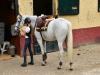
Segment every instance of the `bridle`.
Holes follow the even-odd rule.
[[[17,26],[15,26],[17,30],[16,31],[18,32],[20,28],[19,26],[22,20],[22,16],[19,16],[17,20],[17,24],[18,22]]]

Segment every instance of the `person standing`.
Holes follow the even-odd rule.
[[[31,60],[28,64],[30,65],[34,65],[33,57],[33,53],[31,47],[31,30],[32,32],[31,26],[31,22],[30,18],[27,17],[24,21],[24,26],[20,29],[22,30],[20,30],[22,35],[25,35],[25,43],[23,51],[23,59],[24,59],[22,64],[21,65],[22,67],[26,67],[27,65],[27,58],[26,51],[28,47],[28,49],[30,54],[30,58]]]

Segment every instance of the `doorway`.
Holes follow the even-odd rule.
[[[3,37],[4,41],[10,41],[11,39],[11,25],[13,25],[16,21],[16,17],[18,13],[18,9],[17,11],[18,7],[17,8],[18,4],[18,0],[0,0],[0,18],[1,16],[0,20],[0,24],[5,25],[3,26],[4,28],[4,39]],[[3,34],[2,33],[2,35],[3,35]],[[1,36],[0,35],[0,37],[1,37]]]
[[[52,5],[53,7],[52,2],[52,0],[33,0],[33,9],[34,13],[33,14],[38,16],[42,14],[47,15],[52,15],[53,11],[52,7],[53,9]]]

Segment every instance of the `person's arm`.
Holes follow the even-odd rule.
[[[56,18],[48,18],[50,19],[46,19],[45,28],[48,23],[49,22],[55,19]]]
[[[20,34],[23,36],[25,36],[26,32],[25,33],[26,26],[24,26],[20,28]]]
[[[28,27],[26,27],[25,30],[26,33],[29,33],[30,32],[30,28]]]
[[[48,21],[46,22],[54,20],[54,18],[50,18],[45,20]]]

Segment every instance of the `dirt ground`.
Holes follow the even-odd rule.
[[[86,45],[78,47],[79,48],[74,48],[73,61],[74,65],[73,63],[73,69],[75,70],[71,71],[69,70],[69,66],[67,61],[67,57],[68,56],[64,55],[64,61],[65,59],[63,67],[61,70],[57,70],[58,62],[58,52],[56,52],[48,53],[47,65],[45,66],[41,66],[41,55],[36,55],[34,56],[34,60],[35,64],[31,66],[29,65],[26,67],[21,67],[20,65],[22,62],[22,58],[18,56],[17,56],[12,59],[11,59],[4,61],[1,60],[0,63],[0,75],[100,75],[100,44],[89,44],[91,45]],[[28,56],[28,61],[30,60]]]

